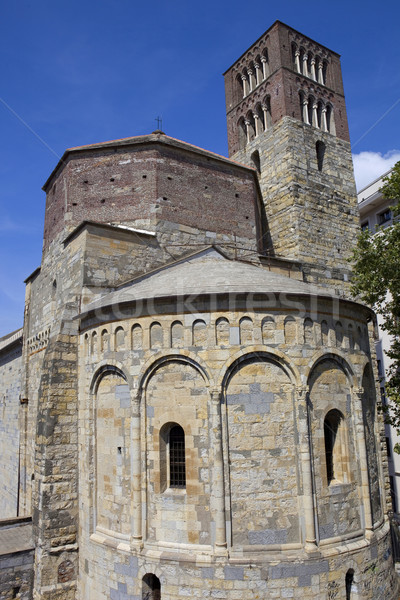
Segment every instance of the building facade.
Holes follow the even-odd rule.
[[[358,228],[358,213],[338,55],[277,21],[225,74],[230,159],[165,136],[163,132],[67,150],[45,184],[46,208],[42,265],[27,279],[23,332],[1,342],[5,356],[2,373],[11,423],[1,440],[4,452],[11,436],[18,453],[17,477],[6,477],[1,499],[7,517],[32,515],[35,557],[32,588],[17,591],[21,598],[40,600],[175,600],[186,596],[249,600],[257,598],[394,599],[398,597],[387,518],[389,490],[382,421],[377,411],[378,394],[372,311],[349,297],[349,256]],[[0,598],[12,598],[15,589],[7,585]],[[3,473],[13,473],[12,465],[3,464]]]

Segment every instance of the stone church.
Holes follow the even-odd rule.
[[[399,598],[388,525],[388,477],[379,412],[374,349],[375,317],[369,308],[351,299],[349,258],[358,232],[358,214],[339,55],[277,20],[225,73],[229,159],[155,131],[151,134],[68,149],[45,183],[46,203],[42,264],[27,278],[23,329],[0,339],[0,515],[0,599],[49,600],[175,600],[189,597],[231,600],[314,599],[391,600]]]

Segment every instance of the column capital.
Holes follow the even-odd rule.
[[[353,394],[360,399],[361,399],[364,394],[364,388],[362,387],[353,387]]]
[[[266,63],[267,62],[267,58],[264,56],[262,56],[261,55],[260,60],[262,63]]]
[[[248,119],[244,119],[244,122],[246,126],[249,126],[250,125],[250,121]]]
[[[255,62],[254,64],[254,68],[257,69],[261,68],[260,67],[260,65],[259,64]]]
[[[253,75],[253,71],[250,67],[249,69],[248,67],[247,72],[249,75]]]
[[[311,64],[314,65],[315,65],[316,61],[315,57],[312,57],[311,60]]]
[[[253,114],[253,118],[256,120],[259,119],[259,115],[255,112],[251,113]]]
[[[247,79],[246,75],[242,74],[241,73],[241,78],[243,81],[247,81]]]
[[[300,50],[297,48],[295,51],[295,56],[300,56]]]
[[[212,401],[216,403],[220,403],[221,402],[222,392],[219,388],[212,388],[210,391],[210,396]]]
[[[307,385],[300,385],[295,387],[297,396],[306,396],[309,392],[309,386]]]

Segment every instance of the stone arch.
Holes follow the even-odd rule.
[[[375,432],[377,417],[377,400],[375,380],[370,362],[368,361],[363,370],[362,383],[362,389],[363,391],[362,404],[364,429],[367,457],[372,516],[374,525],[382,519],[382,508],[380,490],[380,472],[378,458],[378,451],[376,443],[376,436]]]
[[[207,326],[206,322],[202,319],[196,319],[192,325],[192,346],[205,347],[207,344]]]
[[[243,345],[254,344],[254,327],[252,319],[246,316],[241,318],[239,324],[240,340],[240,344]]]
[[[285,344],[297,344],[297,324],[295,318],[291,316],[287,316],[284,321],[284,328]]]
[[[142,421],[141,438],[146,441],[146,463],[143,475],[146,479],[147,496],[146,509],[147,534],[149,541],[180,543],[210,544],[212,540],[211,515],[202,509],[208,503],[210,479],[208,410],[210,398],[207,376],[196,361],[187,356],[177,354],[158,358],[148,369],[140,383],[142,411],[146,413],[146,419]],[[165,510],[166,494],[166,485],[169,481],[168,472],[162,465],[168,451],[165,435],[168,431],[169,424],[180,427],[184,430],[186,490],[185,494],[174,486],[168,485],[168,506],[170,510]],[[199,528],[195,530],[190,526],[191,520],[187,515],[197,515],[200,521]]]
[[[110,350],[110,335],[107,329],[103,329],[101,332],[101,352],[106,352]]]
[[[222,407],[227,428],[229,475],[232,523],[232,544],[244,546],[270,546],[299,542],[299,520],[297,500],[297,473],[297,453],[295,441],[294,408],[294,386],[291,376],[284,364],[264,348],[264,352],[251,352],[237,358],[230,366],[224,380],[224,402]],[[278,459],[280,468],[276,469]],[[272,505],[274,510],[268,510]]]
[[[114,335],[114,346],[116,352],[120,349],[125,349],[125,331],[123,327],[122,326],[118,326],[115,330]]]
[[[201,358],[187,350],[177,350],[172,353],[169,349],[157,355],[157,358],[152,357],[148,359],[142,368],[138,378],[138,390],[141,394],[145,390],[148,382],[153,373],[162,365],[168,362],[176,362],[187,363],[200,373],[207,387],[213,384],[209,375],[207,365]]]
[[[153,349],[162,348],[163,346],[163,329],[160,323],[158,322],[153,322],[150,326],[150,348]]]
[[[262,335],[262,340],[264,344],[275,343],[275,336],[276,324],[274,318],[271,316],[267,316],[262,319],[261,327]]]
[[[109,364],[100,367],[96,372],[92,387],[91,430],[89,444],[93,451],[89,454],[89,459],[92,463],[89,469],[92,474],[94,497],[94,506],[93,525],[96,530],[121,539],[129,539],[131,530],[130,500],[131,496],[131,400],[130,389],[125,374],[118,368]]]
[[[105,360],[100,363],[92,376],[89,388],[91,394],[95,394],[102,376],[107,373],[112,373],[117,374],[129,384],[132,389],[132,382],[129,376],[125,373],[124,369],[120,362],[114,361],[107,361]]]
[[[97,333],[98,332],[94,331],[91,336],[91,352],[92,356],[95,355],[97,355]]]
[[[304,329],[304,343],[313,346],[315,345],[314,334],[314,324],[311,318],[308,317],[304,319],[303,327]]]
[[[359,471],[356,447],[356,434],[352,417],[352,389],[356,379],[348,362],[342,357],[333,352],[326,353],[320,352],[316,356],[308,375],[307,381],[309,389],[308,399],[310,430],[318,528],[318,538],[324,540],[342,535],[350,535],[361,528],[361,517],[359,511]],[[328,464],[334,458],[337,477]],[[342,500],[338,504],[336,492],[342,494]],[[329,438],[330,427],[334,434]],[[338,443],[334,449],[335,439]],[[336,493],[331,492],[335,489]]]
[[[322,320],[321,323],[321,337],[320,342],[321,340],[321,345],[325,348],[329,346],[329,341],[330,343],[329,336],[329,328],[328,324],[326,320]]]
[[[215,382],[217,389],[226,390],[226,387],[232,374],[239,364],[252,360],[252,358],[257,357],[267,361],[274,362],[282,368],[285,372],[294,386],[301,386],[301,376],[296,366],[290,362],[284,353],[274,348],[269,348],[266,350],[265,346],[255,345],[239,351],[231,356],[221,369],[217,377]]]
[[[335,324],[335,333],[336,347],[338,348],[342,348],[343,344],[343,340],[344,336],[342,323],[338,320]]]
[[[170,335],[170,344],[171,348],[182,348],[184,344],[184,329],[183,325],[181,321],[177,320],[171,324]]]
[[[221,317],[216,320],[215,327],[215,333],[216,345],[225,347],[229,346],[230,340],[229,342],[230,332],[230,325],[229,320],[225,317]]]
[[[321,349],[314,354],[310,362],[308,367],[305,368],[305,376],[308,381],[312,373],[320,362],[326,360],[331,360],[337,363],[340,368],[344,371],[350,383],[351,387],[357,387],[358,381],[354,370],[349,362],[346,354],[336,349],[331,349],[328,351]]]
[[[140,324],[136,323],[131,328],[131,346],[132,350],[139,350],[143,349],[143,330]]]

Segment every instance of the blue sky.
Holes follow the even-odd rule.
[[[167,134],[222,154],[227,154],[223,73],[277,18],[341,54],[351,138],[362,184],[374,178],[400,158],[400,46],[399,42],[400,2],[389,0],[379,3],[368,1],[305,2],[288,0],[284,2],[221,0],[194,2],[179,0],[140,2],[124,0],[71,0],[66,3],[46,0],[3,2],[0,6],[0,54],[1,58],[0,117],[1,152],[0,173],[0,336],[20,327],[23,317],[24,279],[40,264],[45,196],[40,189],[65,149],[72,146],[149,133],[158,127],[155,118],[162,115],[163,129]]]

